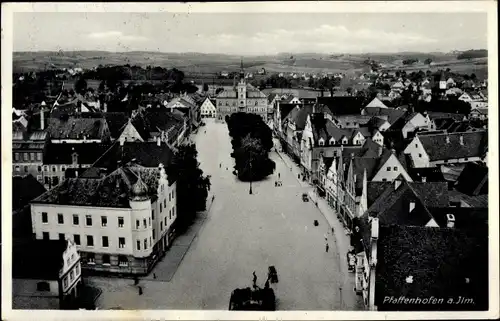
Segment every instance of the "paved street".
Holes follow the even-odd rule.
[[[278,271],[279,282],[275,287],[279,310],[351,310],[357,308],[357,298],[347,282],[353,275],[347,275],[337,248],[338,241],[331,235],[329,222],[312,202],[304,203],[301,198],[302,193],[310,191],[310,187],[301,184],[296,178],[296,172],[274,152],[270,154],[277,166],[276,174],[265,180],[253,184],[254,194],[248,195],[249,183],[239,182],[232,173],[231,147],[226,125],[212,120],[204,120],[208,124],[199,130],[196,140],[201,166],[206,173],[212,176],[212,192],[215,196],[215,200],[203,224],[179,264],[175,274],[168,272],[164,278],[167,282],[156,280],[140,280],[145,293],[140,297],[132,280],[124,279],[92,278],[90,282],[100,287],[103,291],[97,302],[100,310],[119,307],[131,309],[227,309],[231,292],[234,288],[251,286],[253,270],[258,275],[257,283],[262,286],[265,281],[268,266],[274,265]],[[282,187],[275,187],[274,182],[277,178],[277,173],[281,173]],[[328,239],[329,253],[325,253],[325,233]],[[168,262],[164,259],[156,269],[162,269]],[[314,219],[320,221],[317,228],[313,224]],[[335,233],[342,233],[338,228]],[[346,253],[344,248],[339,253]]]

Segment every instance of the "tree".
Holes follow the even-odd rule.
[[[75,92],[79,94],[84,94],[87,90],[87,81],[82,77],[80,77],[76,82],[74,86]]]
[[[427,65],[430,65],[432,63],[432,59],[430,58],[426,58],[428,59],[425,59],[424,63]]]
[[[182,230],[190,226],[195,218],[198,211],[202,211],[206,209],[206,202],[209,190],[211,185],[210,180],[210,176],[204,175],[203,171],[199,168],[199,163],[197,159],[197,152],[195,144],[189,144],[187,145],[181,145],[175,153],[171,164],[167,168],[167,174],[169,183],[176,183],[177,206],[177,210],[179,214],[176,221],[176,226]]]

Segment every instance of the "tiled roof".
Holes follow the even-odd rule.
[[[476,196],[482,194],[488,194],[488,167],[484,164],[469,162],[462,171],[460,175],[457,180],[455,188],[459,191],[465,194],[472,196]]]
[[[387,108],[387,106],[381,101],[377,98],[375,97],[366,107],[370,108],[370,107]]]
[[[348,115],[359,114],[363,106],[362,101],[356,97],[349,97],[342,96],[338,97],[317,97],[317,104],[324,105],[329,108],[333,115]]]
[[[488,208],[459,207],[446,207],[442,208],[431,208],[430,210],[432,214],[439,226],[443,227],[447,227],[447,214],[453,214],[455,218],[454,228],[461,229],[483,229],[488,227]]]
[[[466,115],[465,114],[451,113],[437,112],[429,111],[428,114],[430,119],[433,120],[441,118],[452,118],[458,121],[462,121]]]
[[[32,203],[52,204],[84,206],[124,208],[130,208],[129,199],[132,194],[132,187],[137,182],[139,175],[147,187],[147,194],[154,202],[157,198],[159,168],[147,168],[136,165],[128,165],[124,167],[120,167],[104,178],[100,179],[76,178],[69,178],[65,180],[60,184],[32,201]]]
[[[79,139],[83,140],[84,134],[87,139],[105,139],[109,138],[109,131],[106,120],[103,118],[82,118],[70,117],[66,120],[57,118],[50,118],[47,131],[50,135],[51,139]]]
[[[12,206],[13,210],[17,210],[29,204],[31,200],[46,192],[45,187],[34,177],[30,174],[23,177],[17,176],[12,177]]]
[[[459,203],[465,202],[469,207],[476,208],[488,208],[488,194],[482,194],[474,196],[471,196],[463,193],[455,189],[449,191],[450,197],[450,202]]]
[[[124,128],[127,123],[129,118],[127,114],[126,113],[114,112],[110,112],[108,113],[104,113],[103,115],[107,122],[109,128],[110,134],[112,138],[117,139],[121,134]]]
[[[45,165],[66,164],[73,164],[73,159],[72,157],[73,153],[77,153],[78,157],[78,164],[86,164],[84,165],[92,164],[110,148],[111,144],[93,143],[67,143],[59,144],[49,143],[44,152],[43,161]]]
[[[375,287],[375,303],[379,310],[407,310],[411,311],[434,310],[488,310],[488,234],[483,232],[454,229],[415,227],[393,225],[380,227],[377,245],[377,261]],[[465,305],[443,304],[437,306],[433,304],[384,304],[384,298],[388,297],[413,299],[420,298],[458,298],[459,296],[474,299],[474,305],[469,304]]]
[[[12,278],[47,280],[58,280],[60,271],[64,264],[63,258],[63,254],[67,247],[67,241],[61,240],[36,240],[27,239],[23,240],[17,240],[13,241],[12,256]]]
[[[159,147],[156,142],[124,142],[122,147],[119,142],[115,142],[112,147],[107,150],[102,156],[97,159],[93,165],[93,167],[104,168],[111,170],[117,168],[119,160],[123,164],[127,163],[134,159],[136,159],[135,163],[148,168],[152,168],[156,167],[161,163],[165,166],[169,165],[173,156],[173,152],[164,142]]]
[[[360,126],[367,124],[372,117],[373,116],[367,115],[336,115],[332,117],[337,124],[337,125],[341,125],[343,127],[350,126],[356,124]]]
[[[484,153],[485,147],[488,144],[487,139],[487,131],[477,131],[475,132],[452,133],[446,134],[442,134],[419,136],[419,139],[423,146],[431,161],[461,158],[482,157]],[[463,137],[463,145],[460,144],[460,137]],[[446,142],[447,136],[449,139],[449,143]]]
[[[355,185],[356,185],[356,194],[360,194],[362,187],[362,183],[364,172],[366,169],[367,176],[367,180],[370,181],[387,161],[392,154],[391,150],[384,149],[380,157],[350,157],[348,154],[343,161],[344,163],[349,164],[353,166],[353,174],[357,177]]]
[[[280,113],[282,122],[289,114],[290,112],[291,111],[297,106],[301,107],[303,105],[297,104],[284,104],[280,102],[279,105]]]
[[[296,129],[297,130],[303,130],[305,126],[307,118],[307,116],[311,115],[313,111],[313,105],[308,104],[310,105],[303,105],[303,107],[299,109],[295,119],[294,118]]]
[[[247,83],[246,86],[246,92],[247,94],[246,98],[267,98],[266,94],[265,94],[258,89]],[[225,90],[218,94],[216,98],[232,98],[237,99],[238,95],[236,87],[231,90]]]

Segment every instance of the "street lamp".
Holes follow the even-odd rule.
[[[253,194],[252,189],[252,175],[251,177],[252,173],[252,164],[250,161],[249,165],[250,169],[250,184],[249,193],[250,195]]]

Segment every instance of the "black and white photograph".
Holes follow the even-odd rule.
[[[217,319],[248,316],[254,319],[362,318],[378,311],[376,318],[412,311],[432,319],[432,312],[448,312],[456,318],[498,315],[498,98],[496,2],[298,2],[146,4],[2,4],[2,65],[2,311],[2,320],[21,319],[22,312],[42,313],[111,313],[125,320],[142,316],[115,310],[136,310],[169,311],[167,319],[177,319],[183,312],[218,312]]]

